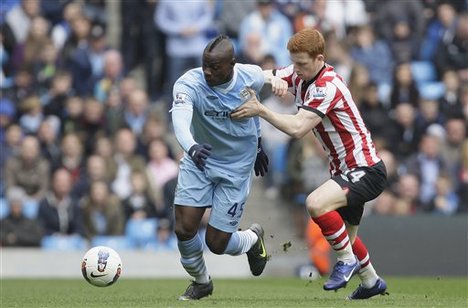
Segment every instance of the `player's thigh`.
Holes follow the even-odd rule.
[[[214,186],[213,182],[205,173],[183,159],[180,164],[177,186],[176,185],[174,200],[174,204],[195,207],[206,207],[212,205],[212,198]]]
[[[346,191],[342,189],[340,185],[334,181],[330,179],[328,180],[316,189],[307,197],[306,202],[307,209],[312,217],[317,217],[346,205]]]
[[[251,175],[250,174],[240,177],[239,176],[233,177],[220,181],[215,188],[213,196],[213,204],[209,224],[220,231],[231,233],[237,231],[244,209],[250,189],[251,181]]]

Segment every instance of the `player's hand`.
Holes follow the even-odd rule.
[[[248,90],[250,93],[250,99],[240,106],[230,114],[230,117],[235,120],[239,120],[259,115],[260,110],[262,106],[260,102],[258,100],[256,96],[256,94],[254,90],[249,88]]]
[[[206,144],[196,144],[191,147],[188,152],[189,155],[192,159],[199,170],[204,171],[205,161],[211,154],[212,146],[208,144],[204,143]]]
[[[284,80],[281,78],[276,76],[272,76],[270,82],[271,80],[272,92],[273,94],[280,97],[284,97],[287,93],[288,89],[288,83]]]
[[[257,176],[261,175],[263,177],[268,171],[268,167],[269,161],[268,157],[263,148],[261,142],[261,137],[258,138],[257,154],[254,166],[255,175]]]

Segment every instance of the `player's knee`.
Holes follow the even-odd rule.
[[[192,239],[196,235],[197,231],[195,228],[195,230],[191,230],[180,224],[176,224],[175,227],[175,233],[177,237],[178,240],[182,241],[186,241]]]
[[[306,202],[306,206],[307,210],[311,217],[316,217],[320,216],[324,214],[323,204],[322,203],[319,195],[317,194],[312,193],[307,197]]]
[[[226,248],[226,243],[219,241],[206,238],[206,244],[210,251],[215,254],[220,255],[224,254],[224,252]]]

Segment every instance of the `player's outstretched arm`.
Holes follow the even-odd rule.
[[[321,122],[322,118],[315,113],[301,108],[297,114],[291,115],[276,113],[260,103],[255,95],[251,95],[251,98],[245,103],[239,107],[231,114],[231,118],[235,120],[243,119],[255,116],[259,116],[283,132],[294,138],[301,138],[309,132],[319,123]],[[250,88],[249,91],[254,92]]]
[[[278,96],[283,97],[287,94],[288,88],[288,83],[284,80],[279,77],[273,75],[273,74],[272,70],[265,70],[263,71],[264,75],[264,82],[272,85],[272,93]]]

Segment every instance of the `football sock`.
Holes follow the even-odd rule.
[[[322,233],[327,240],[330,244],[337,254],[338,261],[342,261],[346,264],[353,264],[356,262],[356,258],[354,255],[344,223],[339,213],[335,211],[331,211],[318,217],[312,217],[313,221],[318,224],[321,229]]]
[[[257,234],[248,228],[247,230],[243,231],[237,231],[232,234],[230,239],[224,252],[224,254],[234,255],[232,256],[240,255],[246,252],[257,242],[258,238]]]
[[[186,241],[178,241],[178,246],[181,256],[180,260],[187,273],[193,277],[197,283],[208,283],[210,279],[209,275],[206,268],[203,256],[203,244],[199,235],[197,233],[194,238]]]
[[[358,273],[359,278],[361,279],[362,285],[365,288],[370,288],[374,286],[379,278],[376,272],[371,263],[367,248],[363,243],[357,235],[352,247],[354,252],[360,262],[361,268]]]

